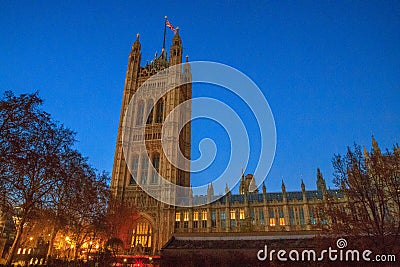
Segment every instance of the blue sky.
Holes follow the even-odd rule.
[[[111,172],[128,54],[137,32],[141,33],[142,63],[153,58],[156,51],[161,51],[164,16],[168,15],[172,25],[179,26],[185,53],[192,60],[216,61],[232,66],[249,76],[263,92],[273,112],[277,130],[277,147],[275,159],[266,183],[268,191],[279,191],[282,177],[288,190],[300,190],[300,176],[308,189],[315,188],[316,168],[320,167],[330,186],[333,172],[331,160],[335,153],[345,153],[347,146],[356,143],[369,147],[372,133],[382,147],[390,147],[395,143],[400,143],[400,3],[395,1],[224,1],[215,3],[211,1],[139,1],[87,1],[2,1],[0,12],[0,91],[12,90],[17,94],[38,91],[45,100],[45,109],[58,120],[77,132],[78,148],[97,169]],[[218,125],[200,121],[193,123],[194,156],[198,153],[196,142],[203,137],[212,136],[225,148],[226,140],[218,134]],[[208,95],[223,98],[224,92],[211,88],[194,91],[195,96]],[[210,178],[226,161],[222,153],[214,165],[203,175]],[[168,46],[173,34],[169,32],[167,38]],[[254,167],[250,161],[248,171]]]

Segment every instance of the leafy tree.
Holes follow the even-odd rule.
[[[335,173],[334,183],[340,187],[346,200],[344,205],[336,203],[334,199],[330,199],[330,204],[326,211],[332,224],[328,224],[331,232],[337,235],[345,235],[362,241],[358,245],[361,247],[372,246],[381,252],[387,252],[398,253],[400,233],[400,149],[398,145],[395,145],[392,150],[381,151],[376,140],[372,137],[372,148],[369,153],[365,147],[363,153],[359,145],[355,145],[353,149],[348,148],[346,156],[335,155],[333,162]]]

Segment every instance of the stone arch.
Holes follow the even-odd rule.
[[[155,233],[155,223],[152,217],[144,213],[140,213],[138,218],[134,221],[133,225],[132,234],[132,238],[131,243],[132,253],[136,255],[150,254],[154,251],[156,234]]]

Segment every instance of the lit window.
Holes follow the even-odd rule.
[[[201,214],[202,219],[201,223],[202,227],[201,225],[202,228],[207,228],[207,211],[202,211]]]
[[[195,211],[193,215],[193,219],[194,221],[198,221],[199,217],[199,212],[197,211]]]
[[[275,226],[276,225],[275,220],[275,218],[270,218],[269,223],[270,226]]]
[[[283,218],[279,218],[279,223],[281,226],[285,225],[285,219]]]
[[[202,220],[207,220],[207,211],[202,211],[201,214]]]
[[[185,221],[189,221],[189,212],[185,211],[183,214],[184,220]]]
[[[178,221],[176,222],[180,221],[180,214],[181,216],[180,212],[176,212],[175,221]]]
[[[138,245],[140,245],[143,247],[147,248],[151,247],[152,243],[152,229],[150,224],[146,222],[139,222],[133,231],[132,240],[132,247],[134,247]]]
[[[239,215],[240,220],[244,220],[245,218],[245,213],[243,209],[241,209]]]
[[[235,210],[231,210],[230,213],[230,218],[231,220],[235,220],[235,216],[236,218],[235,214],[236,216],[235,211]]]

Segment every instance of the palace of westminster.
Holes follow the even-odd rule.
[[[234,194],[227,188],[224,196],[215,196],[212,183],[208,187],[206,196],[189,196],[194,204],[197,198],[207,198],[209,204],[189,207],[174,206],[157,200],[146,193],[132,176],[137,177],[142,184],[159,186],[159,175],[175,185],[190,187],[190,174],[173,166],[163,152],[161,137],[164,120],[173,109],[185,101],[190,100],[192,95],[191,68],[186,55],[186,61],[175,76],[187,82],[165,93],[160,99],[143,99],[132,109],[136,129],[141,127],[145,131],[145,150],[130,155],[129,168],[123,152],[123,127],[125,113],[131,99],[140,86],[157,73],[171,66],[182,64],[183,46],[178,30],[173,37],[168,57],[164,47],[161,54],[145,66],[141,66],[141,46],[138,35],[129,55],[122,104],[112,175],[111,189],[115,197],[128,205],[136,208],[139,214],[130,231],[128,240],[123,240],[126,244],[130,244],[130,254],[139,250],[149,255],[158,254],[163,246],[175,235],[209,236],[214,234],[229,235],[257,232],[274,235],[281,233],[304,233],[318,231],[324,222],[320,217],[320,208],[328,195],[335,197],[338,202],[345,202],[346,199],[339,190],[327,190],[325,182],[319,170],[317,172],[317,190],[307,190],[301,180],[301,191],[287,192],[282,180],[282,192],[268,192],[264,183],[258,187],[253,174],[241,175],[239,194]],[[177,128],[169,132],[173,141],[167,149],[177,154],[179,150],[186,158],[190,158],[191,132],[189,122],[179,132]],[[170,81],[167,75],[159,77],[155,84],[159,86],[168,86]],[[192,114],[190,110],[177,119],[183,120]],[[145,110],[152,107],[148,117],[143,116]]]

